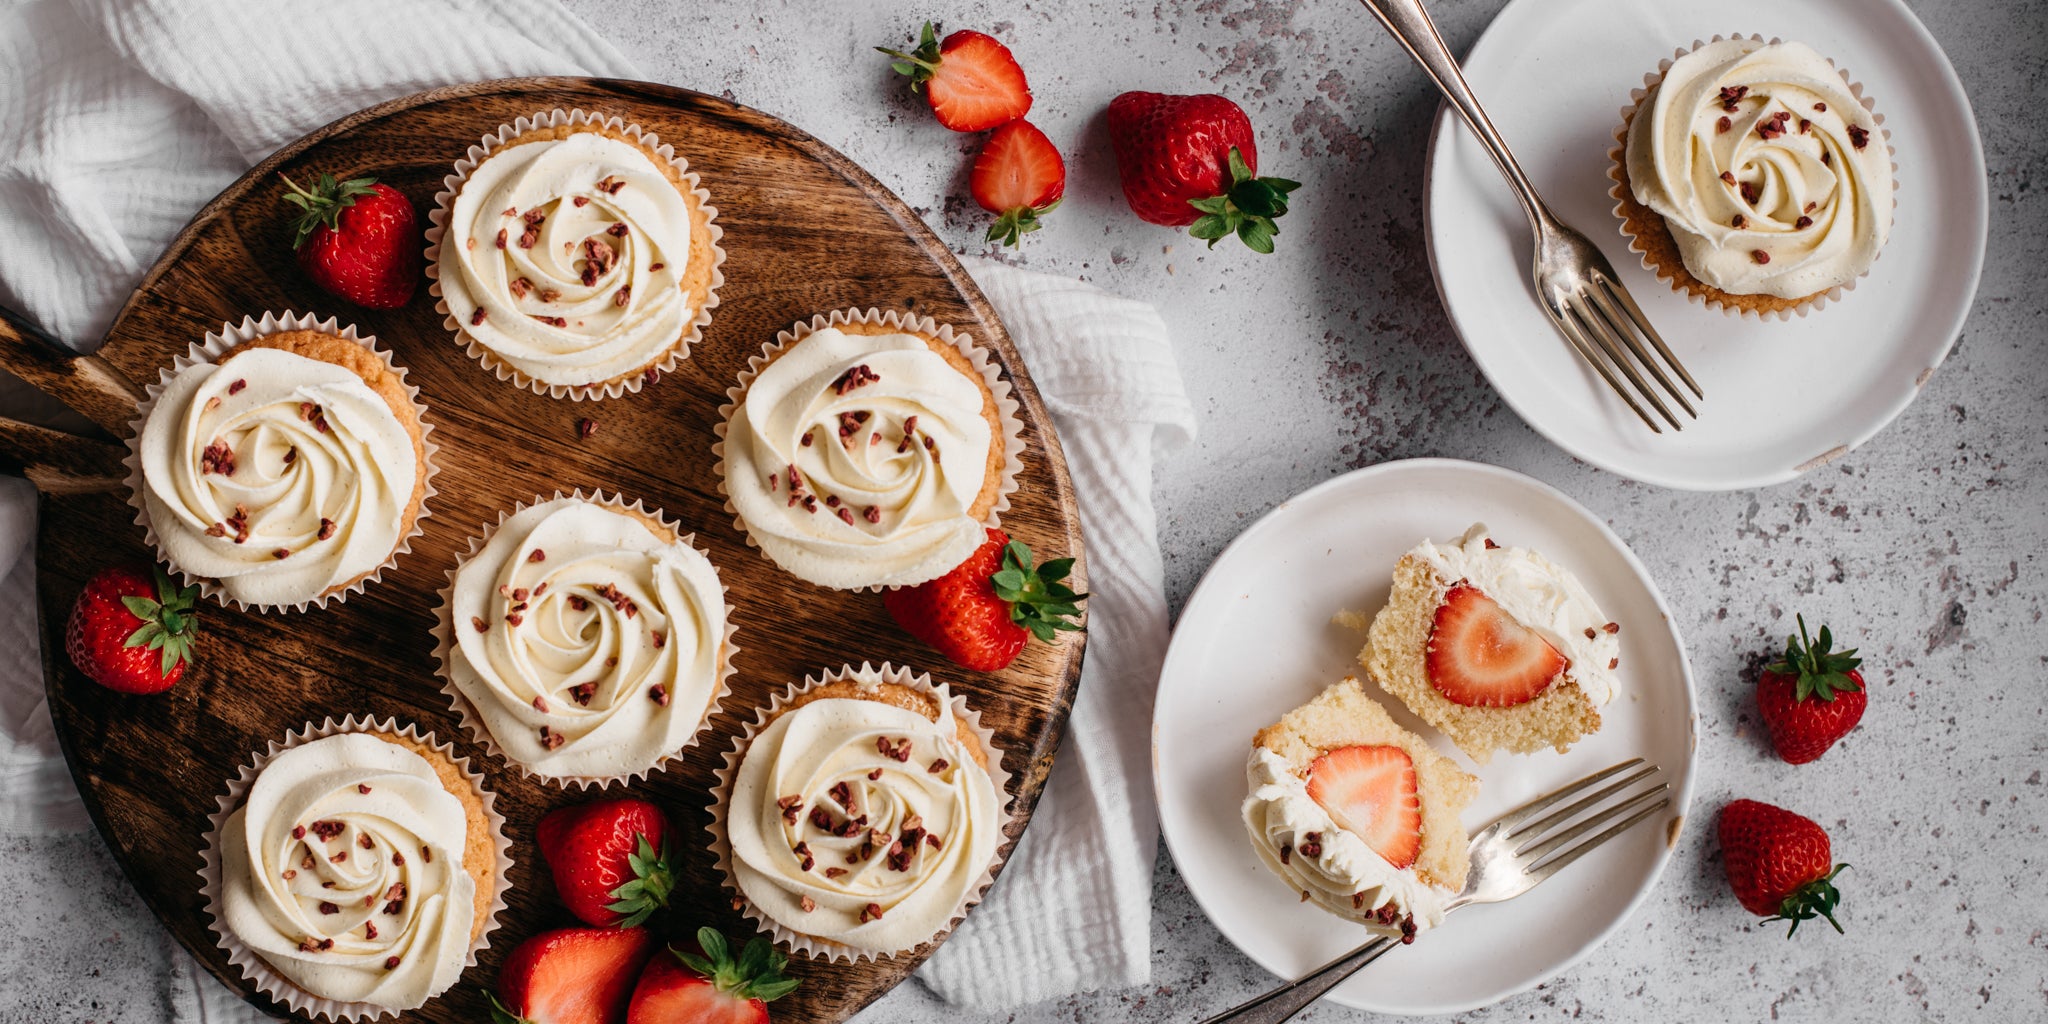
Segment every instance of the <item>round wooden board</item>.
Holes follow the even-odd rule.
[[[387,103],[340,120],[273,155],[203,208],[123,309],[97,359],[51,358],[0,323],[6,362],[116,433],[125,433],[124,391],[156,374],[208,330],[270,309],[327,313],[378,337],[421,389],[441,452],[424,535],[378,585],[322,612],[257,615],[206,605],[200,657],[180,685],[156,697],[119,696],[84,679],[63,654],[64,616],[88,575],[107,564],[149,557],[122,491],[104,489],[118,451],[94,441],[52,454],[48,437],[13,430],[4,446],[43,488],[38,587],[48,697],[67,758],[94,819],[135,886],[173,934],[216,975],[269,1013],[285,1009],[254,991],[217,946],[197,888],[202,839],[217,796],[249,754],[304,723],[359,712],[414,722],[456,745],[486,772],[512,841],[514,886],[490,948],[453,989],[400,1020],[449,1024],[490,1019],[485,995],[505,954],[533,932],[576,923],[559,905],[532,839],[535,821],[549,809],[595,798],[541,784],[490,758],[459,725],[435,679],[430,628],[437,589],[472,535],[516,503],[565,488],[601,489],[645,500],[693,530],[729,585],[740,650],[732,694],[687,756],[628,790],[659,802],[671,816],[685,879],[661,928],[677,937],[708,923],[738,937],[753,933],[717,877],[705,830],[714,767],[753,708],[807,673],[865,659],[915,665],[965,693],[1004,749],[1015,813],[1005,853],[1028,822],[1053,757],[1081,670],[1082,636],[1032,646],[1010,669],[985,675],[957,670],[891,623],[878,595],[822,590],[784,573],[747,546],[722,507],[710,454],[717,408],[748,357],[780,329],[816,313],[853,306],[910,309],[965,330],[998,355],[1019,399],[1027,450],[1004,528],[1045,557],[1080,553],[1079,529],[1064,461],[1044,410],[1000,321],[955,259],[902,202],[841,155],[778,119],[710,96],[644,83],[542,77],[454,87]],[[498,380],[457,348],[424,285],[406,309],[384,313],[353,308],[317,290],[293,263],[280,171],[297,180],[370,174],[404,192],[424,215],[450,166],[480,137],[517,116],[560,107],[612,112],[659,134],[703,176],[725,231],[726,283],[706,337],[678,370],[636,395],[595,403],[546,399]],[[907,956],[855,965],[796,959],[803,986],[775,1008],[777,1020],[839,1022],[904,978],[933,946]],[[596,420],[595,436],[579,440],[578,419]]]

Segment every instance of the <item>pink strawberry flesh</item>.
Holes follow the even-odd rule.
[[[1434,624],[1426,648],[1425,665],[1430,684],[1447,699],[1462,706],[1503,708],[1520,705],[1536,698],[1570,663],[1541,635],[1523,625],[1477,588],[1461,583],[1450,588],[1435,614]]]
[[[1357,836],[1396,869],[1405,869],[1413,865],[1419,855],[1421,818],[1417,779],[1411,757],[1399,747],[1388,745],[1343,747],[1323,753],[1310,764],[1306,792],[1324,808],[1339,827]]]

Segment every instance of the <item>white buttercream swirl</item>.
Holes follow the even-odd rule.
[[[469,175],[452,204],[438,256],[441,290],[450,314],[463,330],[511,368],[543,384],[570,386],[595,384],[640,371],[660,360],[683,336],[699,310],[680,285],[690,257],[691,218],[683,193],[640,147],[593,132],[576,132],[565,139],[516,143],[491,155]]]
[[[993,431],[984,416],[985,389],[912,334],[859,335],[828,327],[805,336],[761,370],[730,417],[724,451],[727,490],[752,539],[784,569],[820,585],[843,588],[914,585],[940,576],[965,560],[985,539],[984,527],[969,514],[985,483]]]
[[[1424,540],[1410,553],[1430,564],[1444,580],[1454,583],[1461,580],[1478,589],[1524,626],[1534,630],[1569,660],[1566,671],[1595,705],[1606,705],[1620,690],[1615,670],[1620,648],[1619,633],[1606,630],[1609,620],[1579,580],[1570,572],[1530,549],[1508,546],[1490,547],[1484,523],[1474,524],[1458,542],[1440,545]]]
[[[416,1008],[457,981],[472,944],[475,880],[463,869],[467,816],[462,802],[444,788],[432,765],[408,749],[369,735],[346,733],[305,743],[279,754],[258,775],[242,805],[223,822],[221,836],[223,925],[291,983],[320,998],[400,1009]]]
[[[1869,269],[1888,238],[1894,209],[1891,162],[1883,134],[1840,74],[1823,56],[1802,43],[1731,39],[1708,44],[1676,60],[1633,118],[1625,160],[1634,197],[1665,219],[1688,270],[1702,282],[1729,293],[1799,298],[1851,282]]]
[[[1279,755],[1263,747],[1254,747],[1245,767],[1250,793],[1240,808],[1254,848],[1268,868],[1323,909],[1387,935],[1401,935],[1399,924],[1376,920],[1374,911],[1391,903],[1398,915],[1412,917],[1417,932],[1441,923],[1453,892],[1428,884],[1410,868],[1397,868],[1358,836],[1338,825],[1324,807],[1308,794],[1306,784]]]
[[[1001,803],[992,779],[962,747],[951,708],[943,701],[937,723],[909,710],[871,700],[828,697],[780,714],[752,740],[737,771],[725,819],[736,881],[751,904],[793,932],[880,954],[909,949],[935,936],[958,913],[989,867],[1001,839]]]
[[[450,595],[449,674],[505,755],[539,776],[608,778],[646,770],[683,746],[701,727],[724,673],[723,649],[728,613],[717,571],[705,556],[685,542],[656,535],[642,519],[590,501],[562,497],[521,510],[505,520],[482,548],[457,570]]]
[[[420,465],[411,434],[385,401],[348,368],[278,349],[248,348],[220,364],[198,362],[177,373],[165,387],[141,428],[138,446],[146,509],[164,555],[183,572],[217,580],[228,595],[249,606],[283,606],[309,601],[380,567],[400,544]]]

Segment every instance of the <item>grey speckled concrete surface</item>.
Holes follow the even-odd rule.
[[[1911,409],[1859,451],[1799,481],[1759,491],[1704,496],[1646,488],[1593,469],[1549,445],[1504,407],[1464,354],[1433,294],[1420,226],[1422,157],[1436,96],[1385,35],[1349,0],[1165,0],[1132,8],[1100,0],[903,4],[571,0],[652,78],[731,97],[790,119],[867,166],[961,252],[984,251],[965,173],[976,140],[943,131],[866,47],[900,38],[925,16],[990,30],[1017,48],[1040,98],[1032,117],[1070,156],[1069,200],[1013,260],[1158,303],[1168,318],[1203,429],[1200,444],[1165,461],[1158,484],[1171,594],[1177,606],[1221,547],[1286,496],[1357,465],[1434,454],[1498,463],[1550,482],[1608,519],[1659,580],[1687,637],[1698,675],[1702,737],[1698,816],[1741,794],[1780,799],[1815,815],[1855,867],[1843,880],[1848,937],[1758,930],[1727,895],[1709,828],[1690,828],[1660,889],[1608,945],[1563,977],[1463,1020],[2048,1020],[2048,784],[2048,635],[2041,623],[2048,586],[2038,549],[2048,527],[2048,220],[2047,8],[2037,0],[1916,0],[1912,4],[1950,55],[1975,104],[1992,180],[1990,256],[1972,315],[1954,352]],[[1252,114],[1270,170],[1306,180],[1274,258],[1217,250],[1136,221],[1123,206],[1098,114],[1118,91],[1225,91]],[[89,972],[141,957],[133,945],[154,926],[121,885],[67,911],[96,922],[89,935],[34,909],[55,880],[0,872],[0,890],[20,911],[0,946],[0,1019],[152,1021],[155,995],[112,987]],[[1872,705],[1861,729],[1821,762],[1790,772],[1769,756],[1747,692],[1755,656],[1780,642],[1796,611],[1845,626],[1867,655]],[[1239,1001],[1273,982],[1210,927],[1163,853],[1155,887],[1153,985],[1018,1010],[1004,1021],[1183,1022]],[[1433,6],[1454,49],[1468,47],[1501,5],[1497,0],[1442,0]],[[912,984],[899,989],[866,1020],[969,1021]],[[112,875],[95,840],[71,851],[87,875]],[[1305,1021],[1365,1020],[1367,1014],[1320,1006]],[[47,976],[22,978],[33,945]]]

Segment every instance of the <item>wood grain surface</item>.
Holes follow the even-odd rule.
[[[602,489],[645,500],[695,531],[729,586],[740,647],[733,693],[688,756],[631,789],[663,805],[682,844],[677,905],[656,925],[678,937],[708,923],[736,936],[753,932],[718,879],[704,829],[714,766],[755,707],[806,673],[871,658],[924,668],[966,694],[1003,746],[1017,812],[1008,844],[1029,822],[1075,693],[1084,642],[1078,633],[1031,647],[1009,670],[985,675],[958,671],[892,624],[877,595],[825,591],[785,574],[748,547],[721,506],[710,453],[717,408],[748,356],[782,328],[816,313],[852,306],[911,309],[967,331],[997,355],[1016,390],[1027,441],[1021,483],[1002,525],[1045,557],[1082,553],[1069,480],[1045,411],[1002,325],[963,269],[905,205],[839,154],[778,119],[713,97],[646,83],[550,78],[479,83],[405,98],[349,116],[278,152],[196,215],[123,309],[96,359],[55,357],[12,324],[0,323],[0,359],[118,434],[135,390],[207,331],[270,309],[334,314],[387,345],[421,390],[441,453],[425,534],[379,584],[324,611],[260,616],[207,605],[198,662],[174,690],[152,698],[117,695],[85,680],[63,654],[64,615],[89,574],[110,563],[149,557],[122,492],[105,489],[109,451],[101,441],[65,454],[46,431],[0,429],[0,467],[37,470],[42,489],[38,590],[48,695],[62,744],[91,814],[130,879],[172,933],[217,976],[269,1012],[284,1015],[228,965],[203,912],[197,877],[207,816],[239,763],[301,723],[354,713],[396,716],[451,740],[485,770],[513,840],[513,890],[490,948],[452,990],[401,1020],[450,1024],[489,1020],[486,993],[505,954],[533,932],[576,923],[559,905],[531,837],[546,810],[593,798],[526,779],[463,734],[435,680],[430,629],[435,592],[472,534],[515,503],[566,488]],[[637,395],[595,403],[548,399],[497,380],[457,348],[424,285],[407,308],[387,313],[354,308],[317,290],[293,263],[281,171],[295,179],[372,175],[406,193],[424,217],[444,176],[469,145],[514,117],[558,107],[607,111],[637,122],[677,148],[713,195],[728,252],[721,306],[689,361]],[[803,987],[774,1007],[778,1021],[841,1021],[901,980],[932,947],[858,966],[796,959]],[[580,440],[577,422],[595,419],[595,435]]]

